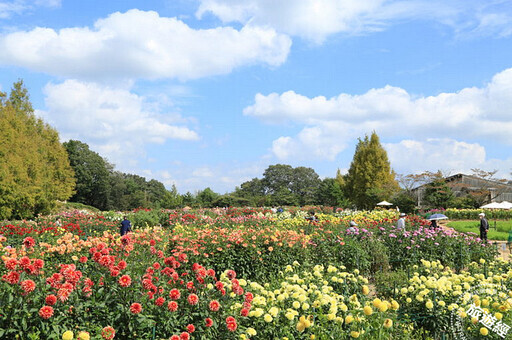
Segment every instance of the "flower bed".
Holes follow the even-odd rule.
[[[495,249],[468,235],[424,228],[425,219],[409,216],[406,232],[398,231],[393,225],[397,220],[375,213],[362,213],[343,216],[321,214],[319,223],[309,223],[298,210],[293,217],[282,219],[271,213],[228,215],[207,210],[204,214],[192,213],[188,222],[174,224],[174,228],[139,228],[120,239],[116,221],[80,216],[69,216],[87,235],[87,239],[76,230],[0,236],[0,248],[3,252],[0,268],[0,301],[8,301],[0,311],[0,338],[50,339],[267,339],[275,337],[293,339],[344,339],[355,338],[378,339],[419,339],[424,335],[437,336],[450,330],[446,318],[454,309],[463,316],[468,304],[453,305],[467,289],[478,283],[499,283],[508,296],[512,283],[512,271],[509,263],[493,261]],[[512,300],[481,294],[479,305],[511,325]],[[486,333],[491,338],[496,335],[493,329],[463,318],[473,335]],[[347,221],[357,219],[359,226],[353,231],[347,230]],[[39,220],[38,226],[54,220],[50,217]],[[374,221],[370,216],[383,218]]]

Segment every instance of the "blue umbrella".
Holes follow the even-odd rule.
[[[437,213],[438,214],[433,214],[427,219],[430,220],[437,220],[448,219],[448,217],[446,215]]]

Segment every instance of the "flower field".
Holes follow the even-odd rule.
[[[512,326],[512,265],[496,258],[497,252],[493,244],[483,244],[475,237],[455,232],[427,229],[428,221],[416,216],[408,217],[406,231],[395,230],[396,211],[355,212],[316,208],[319,222],[308,222],[306,210],[292,209],[277,214],[265,209],[231,209],[157,212],[168,217],[164,224],[150,226],[147,211],[128,213],[131,219],[141,221],[132,233],[119,238],[118,221],[121,214],[111,213],[101,215],[78,212],[60,215],[60,224],[54,215],[0,226],[0,248],[3,262],[0,267],[0,339],[345,339],[394,339],[453,338],[453,328],[458,325],[468,336],[498,339],[508,324]],[[475,311],[492,319],[493,323],[482,324]],[[358,228],[348,230],[349,220],[358,222]],[[473,294],[471,289],[477,286],[486,288]]]

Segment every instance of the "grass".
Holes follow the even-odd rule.
[[[80,203],[76,202],[69,202],[63,203],[59,202],[57,206],[56,210],[60,212],[60,211],[77,210],[88,210],[94,212],[100,212],[100,210],[94,207]]]
[[[488,240],[498,240],[507,241],[508,239],[509,231],[512,230],[512,221],[504,220],[500,220],[496,221],[496,229],[494,228],[495,224],[494,220],[489,221],[490,228],[488,234]],[[451,227],[460,232],[471,232],[475,233],[479,236],[479,221],[475,220],[465,220],[463,221],[454,221],[447,223],[447,227]]]

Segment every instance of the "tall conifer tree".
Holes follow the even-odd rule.
[[[363,140],[359,139],[354,156],[346,177],[346,190],[351,201],[359,208],[372,208],[379,200],[388,199],[400,189],[395,178],[395,174],[392,170],[385,150],[380,143],[379,137],[374,130],[369,139],[367,134]]]

